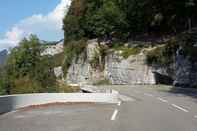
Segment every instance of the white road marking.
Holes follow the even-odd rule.
[[[145,96],[148,96],[153,97],[153,95],[148,93],[144,93]]]
[[[120,106],[121,105],[121,101],[119,101],[117,105]]]
[[[189,112],[189,111],[175,104],[172,104],[172,106],[176,108],[185,112]]]
[[[118,111],[119,110],[115,109],[111,118],[112,122],[113,121],[115,120],[118,113]]]
[[[169,102],[168,101],[162,98],[158,97],[157,99],[165,103]]]

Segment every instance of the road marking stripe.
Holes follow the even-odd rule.
[[[112,122],[113,121],[115,120],[118,113],[118,111],[119,110],[115,109],[111,118]]]
[[[172,106],[176,108],[185,112],[189,112],[189,111],[175,104],[172,104]]]
[[[158,97],[157,99],[165,103],[169,102],[168,101],[162,98]]]
[[[148,96],[153,97],[153,95],[148,93],[144,93],[145,96]]]
[[[121,105],[121,101],[119,101],[117,105],[120,106]]]

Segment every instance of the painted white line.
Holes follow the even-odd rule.
[[[168,101],[162,98],[158,97],[157,99],[165,103],[168,103]]]
[[[111,118],[112,122],[113,121],[115,120],[118,113],[118,111],[119,110],[115,109]]]
[[[121,105],[121,101],[119,101],[117,105],[120,106]]]
[[[176,108],[185,112],[189,112],[189,111],[175,104],[172,104],[172,106]]]
[[[153,97],[153,95],[148,93],[144,93],[145,96]]]

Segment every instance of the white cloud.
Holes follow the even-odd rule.
[[[39,38],[46,40],[57,40],[62,38],[63,37],[62,24],[62,20],[65,14],[67,9],[70,4],[70,0],[61,0],[59,4],[57,5],[53,11],[48,13],[47,15],[39,14],[35,14],[30,17],[26,18],[22,20],[18,23],[14,25],[15,26],[10,29],[12,30],[7,31],[4,38],[2,39],[0,39],[0,50],[3,49],[16,46],[19,41],[30,34],[34,34],[38,35]]]

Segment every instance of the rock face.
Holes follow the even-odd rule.
[[[113,54],[108,55],[105,62],[106,62],[105,67],[105,77],[110,80],[112,84],[154,84],[156,83],[154,75],[151,69],[151,67],[148,67],[145,62],[146,60],[146,56],[143,54],[142,53],[138,55],[132,56],[131,56],[127,59],[122,58],[120,55],[116,54],[113,53]]]
[[[63,44],[63,40],[61,40],[61,41],[54,45],[50,45],[46,47],[46,48],[41,54],[41,56],[48,55],[54,56],[55,55],[63,52],[63,47],[64,49]]]
[[[89,40],[88,43],[87,48],[85,54],[80,55],[79,57],[74,59],[69,69],[68,70],[66,81],[69,84],[92,84],[97,81],[98,81],[103,78],[103,72],[100,71],[91,67],[90,61],[94,58],[95,53],[98,51],[98,44],[96,40]],[[86,56],[87,56],[87,58],[83,58]]]
[[[6,50],[2,50],[4,51],[0,51],[0,65],[4,64],[8,54],[8,51]]]
[[[182,51],[180,48],[177,52],[175,65],[175,69],[176,75],[174,83],[175,86],[192,87],[197,86],[197,62],[191,62],[191,61],[188,56],[186,56],[181,53]]]
[[[92,41],[88,41],[88,44],[86,53],[87,59],[84,60],[81,55],[78,59],[73,60],[73,62],[70,67],[68,71],[67,78],[67,80],[66,80],[68,84],[92,84],[101,80],[105,79],[109,80],[112,84],[121,84],[119,85],[126,84],[155,84],[156,82],[154,76],[150,67],[148,67],[145,63],[145,58],[146,58],[144,54],[140,54],[135,56],[131,56],[127,59],[124,59],[117,53],[116,52],[108,54],[105,59],[105,67],[103,71],[96,69],[93,68],[90,63],[92,59],[93,59],[96,52],[98,52],[98,48],[99,48],[98,44],[96,40],[90,40]]]
[[[59,78],[63,79],[64,74],[63,71],[62,67],[60,65],[59,67],[55,67],[54,69],[54,73],[57,78]]]
[[[99,52],[99,46],[96,40],[89,40],[88,43],[87,49],[85,54],[86,58],[85,60],[82,54],[77,58],[74,59],[68,71],[66,82],[69,84],[93,84],[102,80],[109,80],[111,84],[121,85],[138,84],[170,84],[170,85],[190,87],[197,86],[197,62],[193,62],[186,56],[181,54],[179,49],[176,56],[175,62],[167,66],[155,65],[148,66],[146,63],[146,56],[143,51],[139,54],[130,56],[129,58],[125,59],[121,56],[121,52],[115,51],[107,54],[104,61],[105,65],[103,70],[96,69],[91,66],[91,62],[94,58],[95,54]]]

